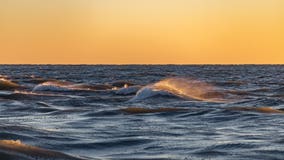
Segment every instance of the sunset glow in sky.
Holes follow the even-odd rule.
[[[240,64],[279,63],[284,64],[284,0],[278,0],[0,0],[0,63],[31,63],[44,64],[48,63],[73,64],[174,64]]]

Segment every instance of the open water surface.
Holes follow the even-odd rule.
[[[49,159],[53,160],[108,159],[174,159],[200,160],[204,159],[219,160],[239,160],[284,159],[284,65],[238,65],[234,66],[200,65],[195,66],[179,65],[124,65],[120,66],[104,65],[93,66],[79,65],[75,66],[61,65],[0,65],[0,160],[22,160]]]

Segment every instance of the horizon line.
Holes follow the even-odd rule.
[[[127,63],[118,64],[114,63],[115,64],[107,63],[99,63],[95,64],[87,63],[69,63],[71,64],[65,63],[14,63],[2,64],[0,63],[1,66],[6,65],[75,65],[84,65],[88,66],[94,65],[92,66],[98,65],[96,66],[109,65],[115,65],[119,66],[124,65],[158,65],[192,65],[284,65],[284,63],[239,63],[223,64],[215,63],[217,64],[211,63],[203,63],[205,64],[199,63],[191,63],[193,64],[187,63],[182,64],[168,63],[148,63],[150,64],[144,63],[136,63],[130,64],[132,63],[127,64]]]

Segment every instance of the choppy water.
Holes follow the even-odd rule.
[[[230,66],[185,66],[181,65],[153,66],[66,66],[1,65],[0,70],[0,159],[7,160],[62,159],[183,159],[191,160],[212,159],[216,160],[241,159],[253,160],[268,159],[284,159],[284,66],[279,65],[271,66],[262,65]]]

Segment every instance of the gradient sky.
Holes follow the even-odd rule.
[[[246,64],[273,63],[284,64],[284,0],[278,0],[0,0],[0,63],[32,63],[89,64],[189,64]]]

